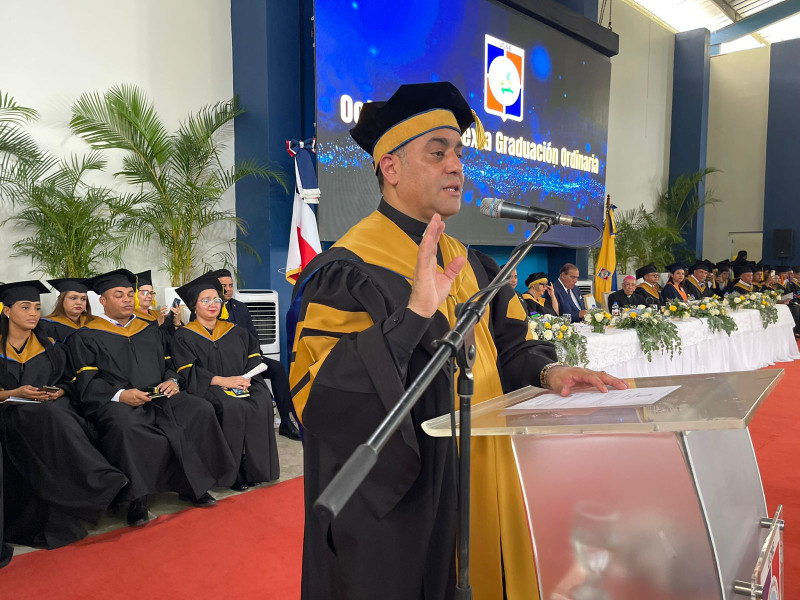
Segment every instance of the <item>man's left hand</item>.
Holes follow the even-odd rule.
[[[176,394],[180,392],[178,384],[172,380],[168,380],[163,382],[157,386],[160,392],[164,394],[168,397],[171,397]]]
[[[563,396],[568,396],[574,387],[582,387],[589,386],[594,387],[604,393],[608,391],[608,385],[621,390],[628,389],[627,383],[623,380],[605,373],[579,367],[561,366],[555,366],[546,373],[547,385],[552,391]]]

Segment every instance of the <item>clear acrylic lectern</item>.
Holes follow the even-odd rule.
[[[739,598],[783,598],[782,549],[782,514],[769,518],[754,451],[747,427],[760,404],[783,377],[782,369],[720,374],[646,378],[627,380],[634,387],[681,386],[657,403],[645,407],[597,408],[519,411],[508,408],[548,391],[529,387],[473,406],[472,436],[509,435],[512,442],[529,521],[542,600],[735,600]],[[449,415],[425,422],[423,428],[430,436],[451,436]]]

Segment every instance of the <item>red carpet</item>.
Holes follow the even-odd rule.
[[[224,598],[293,600],[298,598],[301,567],[303,504],[302,477],[223,500],[212,510],[193,509],[162,517],[142,529],[125,528],[89,538],[71,546],[53,551],[41,551],[15,557],[10,565],[0,571],[0,597],[21,600],[57,597],[62,600],[96,598],[107,600],[137,598],[168,599]],[[760,467],[770,515],[781,502],[787,523],[785,540],[786,598],[800,597],[800,491],[796,461],[800,455],[800,362],[775,365],[786,370],[785,378],[760,409],[750,427]]]
[[[786,524],[784,537],[785,598],[800,598],[800,494],[798,464],[800,455],[800,360],[792,363],[778,363],[774,368],[783,368],[786,372],[784,378],[756,414],[750,426],[750,430],[760,469],[770,518],[779,504],[783,505]]]
[[[92,537],[67,547],[51,551],[41,551],[14,557],[9,565],[0,571],[0,598],[20,600],[54,598],[61,600],[99,598],[106,600],[139,598],[155,600],[166,599],[231,598],[275,600],[287,600],[299,598],[303,528],[303,496],[302,477],[222,500],[212,509],[192,509],[160,517],[141,529],[125,528]]]

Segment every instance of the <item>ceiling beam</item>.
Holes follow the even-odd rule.
[[[743,19],[742,15],[735,10],[726,0],[711,0],[731,21],[735,23]]]
[[[785,0],[780,3],[743,19],[712,33],[710,41],[712,47],[729,42],[754,33],[761,29],[790,17],[800,12],[800,0]]]

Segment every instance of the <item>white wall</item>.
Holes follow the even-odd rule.
[[[619,209],[627,209],[643,204],[651,210],[659,193],[666,185],[668,179],[674,49],[674,34],[623,2],[615,2],[613,6],[613,30],[620,36],[620,53],[612,59],[606,191]]]
[[[711,57],[708,132],[707,164],[723,171],[708,177],[707,186],[713,188],[714,196],[723,200],[720,204],[705,209],[703,255],[720,260],[729,255],[728,232],[761,231],[763,224],[767,122],[768,112],[770,53],[769,46],[713,57]]]
[[[82,92],[95,90],[101,92],[118,83],[138,84],[149,95],[167,128],[173,131],[185,116],[205,105],[230,99],[233,94],[230,0],[69,0],[1,0],[0,5],[0,89],[11,94],[19,103],[39,110],[41,118],[31,131],[44,148],[58,155],[85,151],[86,146],[71,135],[67,126],[71,104]],[[24,236],[7,225],[0,230],[0,282],[32,278],[32,265],[26,258],[8,259],[12,242]],[[124,265],[132,270],[158,269],[162,253],[156,245],[143,249],[134,249]],[[222,162],[228,167],[233,161],[233,130]],[[158,273],[154,282],[157,289],[168,284],[167,275]],[[233,190],[223,200],[223,208],[234,208]],[[10,208],[0,206],[0,220],[8,216]],[[227,238],[234,236],[231,228],[223,234]]]

